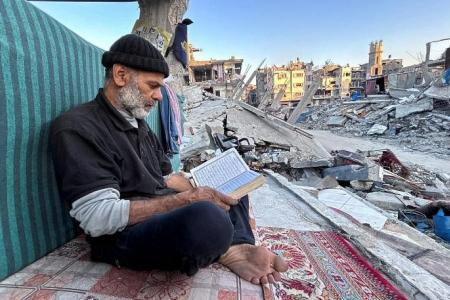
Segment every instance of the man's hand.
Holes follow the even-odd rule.
[[[187,191],[192,189],[193,187],[188,179],[181,174],[183,173],[177,173],[169,175],[165,181],[167,187],[178,192],[182,192]]]
[[[216,190],[208,187],[198,187],[194,188],[190,191],[189,199],[191,203],[199,201],[209,201],[214,203],[226,210],[229,210],[231,205],[236,205],[239,200],[235,199]]]

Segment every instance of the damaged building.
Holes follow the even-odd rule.
[[[297,103],[304,95],[306,88],[310,83],[308,81],[312,67],[312,63],[306,64],[298,59],[295,61],[291,61],[288,65],[267,67],[258,70],[256,75],[257,95],[258,100],[268,96],[271,99],[275,99],[279,94],[279,100],[282,105],[287,105]]]
[[[201,85],[205,90],[219,97],[231,97],[234,90],[242,77],[241,74],[243,62],[243,59],[239,59],[232,56],[232,58],[220,60],[216,59],[204,60],[196,60],[191,52],[189,63],[189,72],[190,82],[193,84]]]

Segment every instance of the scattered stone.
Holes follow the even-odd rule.
[[[215,157],[216,151],[211,149],[208,149],[201,152],[200,157],[201,161],[207,161]]]
[[[325,167],[329,167],[333,165],[332,161],[328,159],[321,159],[317,160],[311,160],[305,161],[307,160],[299,161],[294,161],[294,160],[290,163],[290,167],[293,168],[306,168]]]
[[[273,162],[271,155],[267,153],[263,153],[260,158],[260,162],[263,164],[269,164]]]
[[[300,180],[301,181],[297,181],[293,182],[297,185],[302,186],[312,187],[318,190],[328,189],[333,188],[335,188],[339,186],[339,184],[335,178],[328,176],[324,178],[316,177],[317,176],[313,176]]]
[[[369,135],[380,135],[384,134],[387,129],[387,127],[383,125],[379,124],[376,124],[371,127],[371,129],[366,133]]]
[[[345,124],[347,120],[347,118],[346,117],[338,116],[331,116],[326,124],[326,125],[332,127],[343,127]]]
[[[352,180],[350,183],[351,187],[357,191],[370,191],[374,185],[374,182],[370,181],[366,181]]]

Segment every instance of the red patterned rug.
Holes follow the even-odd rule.
[[[345,238],[335,232],[300,232],[292,230],[261,227],[257,230],[260,243],[266,246],[276,253],[284,257],[288,261],[290,268],[283,276],[282,282],[269,286],[264,286],[264,296],[265,300],[274,299],[328,299],[408,299],[364,258],[357,251]]]

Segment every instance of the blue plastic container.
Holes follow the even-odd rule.
[[[434,224],[434,228],[435,234],[445,240],[450,241],[450,216],[445,216],[443,209],[440,209],[437,213],[433,218]]]

